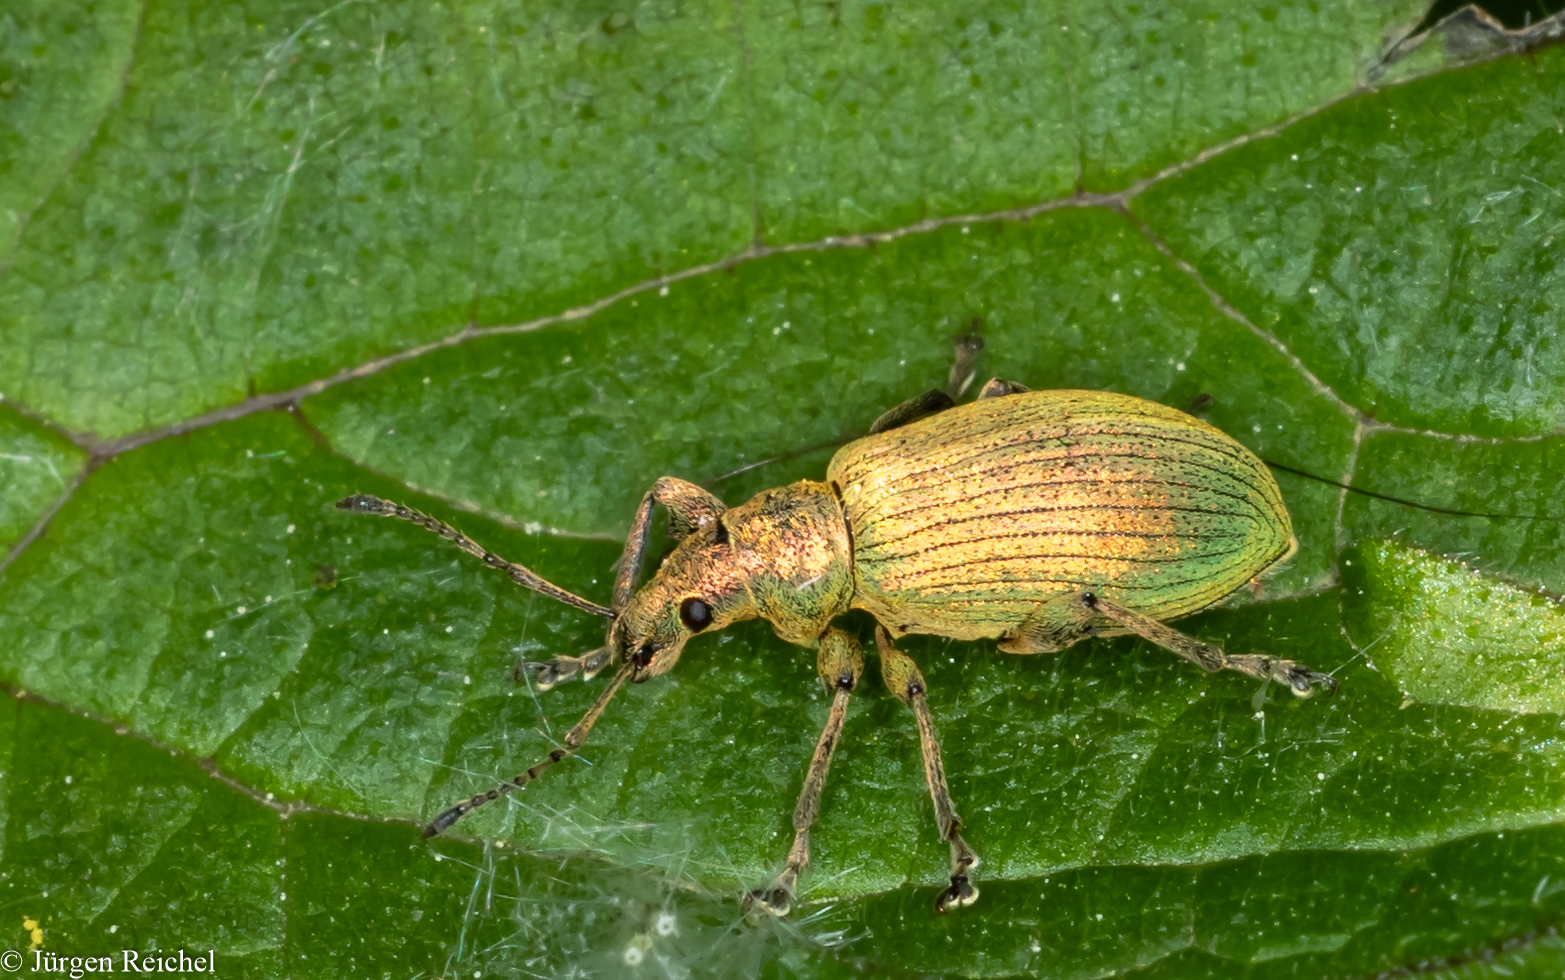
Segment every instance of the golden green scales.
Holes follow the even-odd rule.
[[[779,915],[788,912],[798,876],[809,862],[809,832],[864,658],[858,640],[831,623],[851,609],[865,610],[877,619],[876,639],[885,686],[913,710],[941,838],[952,847],[951,883],[936,900],[939,911],[971,904],[979,895],[969,876],[979,859],[959,834],[962,823],[950,798],[922,674],[893,640],[917,632],[964,640],[995,639],[1006,653],[1057,652],[1086,637],[1136,634],[1212,671],[1230,669],[1284,684],[1302,698],[1335,679],[1290,661],[1256,653],[1233,654],[1173,630],[1165,621],[1206,609],[1290,556],[1297,547],[1280,491],[1265,464],[1224,432],[1185,413],[1135,397],[1094,391],[1030,391],[1015,383],[992,378],[974,401],[918,418],[951,402],[936,391],[883,414],[868,436],[842,447],[831,460],[825,482],[805,481],[766,491],[731,509],[707,490],[670,476],[658,480],[637,509],[608,608],[583,599],[487,551],[450,526],[397,504],[364,494],[345,498],[338,508],[408,520],[436,532],[525,586],[609,620],[604,648],[538,665],[540,687],[619,664],[607,688],[547,758],[510,781],[440,813],[424,830],[433,837],[474,808],[523,786],[580,746],[616,691],[628,680],[641,682],[670,670],[691,635],[762,617],[788,642],[818,650],[818,674],[835,695],[794,812],[795,839],[781,875],[747,899]],[[638,588],[655,504],[666,508],[677,545],[647,583]]]

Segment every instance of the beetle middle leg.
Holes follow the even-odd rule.
[[[929,415],[950,409],[956,404],[953,398],[944,389],[933,389],[922,394],[909,399],[883,413],[873,421],[869,429],[869,434],[877,434],[901,427]]]
[[[816,668],[822,680],[833,692],[833,701],[806,775],[793,816],[795,835],[784,871],[766,888],[750,892],[745,899],[746,908],[755,904],[775,915],[786,915],[791,906],[797,879],[809,863],[809,831],[818,816],[820,800],[834,750],[840,738],[851,694],[861,677],[864,663],[863,654],[858,641],[841,630],[830,627],[820,641]]]
[[[1017,382],[994,377],[985,383],[980,390],[975,400],[983,400],[1001,397],[1031,391],[1028,387]]]
[[[928,706],[924,679],[913,661],[894,647],[891,638],[883,626],[877,624],[876,637],[884,682],[891,693],[913,710],[919,733],[925,772],[941,837],[949,843],[951,851],[951,884],[936,899],[936,911],[944,914],[954,907],[959,908],[974,904],[980,892],[970,881],[968,872],[979,864],[979,858],[958,832],[962,822],[951,799],[943,767],[935,726]]]

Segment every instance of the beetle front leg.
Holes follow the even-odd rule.
[[[1298,697],[1310,697],[1317,684],[1334,694],[1339,684],[1331,675],[1318,672],[1298,663],[1261,654],[1228,654],[1217,646],[1188,636],[1157,620],[1135,612],[1092,593],[1083,593],[1078,597],[1082,606],[1157,645],[1172,651],[1211,672],[1226,669],[1236,670],[1259,679],[1275,681],[1287,687]]]
[[[861,648],[856,639],[838,629],[830,628],[821,638],[816,667],[822,680],[833,693],[833,701],[805,778],[793,816],[795,836],[784,870],[768,888],[750,892],[745,899],[746,908],[755,904],[775,915],[786,915],[790,909],[798,877],[809,863],[809,831],[818,816],[820,800],[834,750],[844,725],[849,699],[861,676],[864,662]]]
[[[644,496],[634,516],[614,585],[613,610],[622,610],[629,601],[639,580],[650,533],[652,512],[655,505],[662,504],[669,513],[671,534],[678,539],[717,520],[728,509],[721,500],[705,489],[675,477],[666,476],[659,478]]]
[[[962,822],[951,799],[943,768],[937,734],[927,702],[924,680],[914,661],[895,648],[889,635],[882,625],[877,624],[876,637],[884,682],[892,694],[913,710],[918,728],[925,772],[942,840],[949,842],[951,851],[951,885],[936,899],[936,911],[944,915],[953,907],[963,907],[973,904],[980,895],[969,879],[968,872],[979,864],[978,857],[958,833]]]

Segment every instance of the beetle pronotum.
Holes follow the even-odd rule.
[[[608,607],[583,599],[490,552],[447,524],[372,495],[355,495],[338,502],[338,508],[407,520],[433,531],[530,589],[608,619],[606,642],[599,650],[538,665],[540,687],[619,665],[605,691],[546,758],[510,781],[441,812],[425,829],[425,837],[441,833],[474,808],[523,786],[581,746],[595,722],[625,681],[641,682],[670,670],[690,636],[759,616],[786,641],[817,650],[817,669],[834,698],[793,815],[795,838],[781,874],[746,899],[780,915],[789,910],[798,876],[809,862],[809,832],[864,658],[858,640],[831,623],[853,608],[877,619],[876,640],[884,683],[914,714],[939,831],[951,850],[950,884],[936,900],[938,912],[971,904],[979,895],[969,876],[979,859],[958,832],[963,823],[950,797],[921,672],[894,639],[919,632],[964,640],[996,639],[1002,652],[1025,654],[1057,652],[1086,637],[1136,634],[1211,671],[1229,669],[1280,682],[1302,698],[1336,681],[1299,664],[1260,653],[1233,654],[1175,630],[1165,622],[1209,607],[1290,556],[1297,546],[1279,489],[1264,463],[1222,431],[1182,412],[1131,396],[1093,391],[1030,391],[1018,384],[992,378],[973,402],[957,406],[943,390],[912,399],[877,419],[868,436],[842,447],[830,461],[826,481],[804,481],[766,491],[731,509],[707,490],[674,477],[659,478],[637,508]],[[677,545],[647,583],[638,587],[655,505],[666,508]]]

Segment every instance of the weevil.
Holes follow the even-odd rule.
[[[1136,634],[1212,672],[1227,669],[1282,683],[1299,697],[1337,688],[1332,676],[1262,653],[1233,654],[1173,629],[1167,622],[1208,608],[1291,556],[1298,547],[1281,493],[1267,466],[1240,443],[1198,418],[1141,398],[1100,391],[1031,391],[1019,384],[991,378],[974,401],[959,405],[941,389],[910,400],[878,418],[867,436],[840,448],[824,478],[767,490],[731,509],[707,489],[668,475],[656,481],[635,512],[608,607],[579,597],[488,551],[453,527],[404,506],[364,494],[345,498],[338,508],[407,520],[433,531],[530,589],[608,619],[605,645],[589,654],[535,664],[540,687],[619,666],[593,705],[546,758],[513,779],[451,807],[427,824],[426,838],[443,832],[469,811],[526,785],[580,747],[618,689],[669,672],[691,637],[759,616],[785,641],[817,650],[817,671],[833,698],[793,815],[795,837],[780,875],[745,902],[785,915],[810,856],[810,839],[829,766],[865,663],[860,643],[832,622],[855,608],[872,615],[883,683],[913,713],[939,834],[951,849],[950,885],[936,899],[937,912],[970,905],[980,894],[971,879],[979,858],[959,832],[964,825],[951,799],[922,673],[895,641],[912,633],[997,642],[1004,653],[1055,653],[1087,637]],[[674,549],[638,588],[656,506],[666,509]]]

